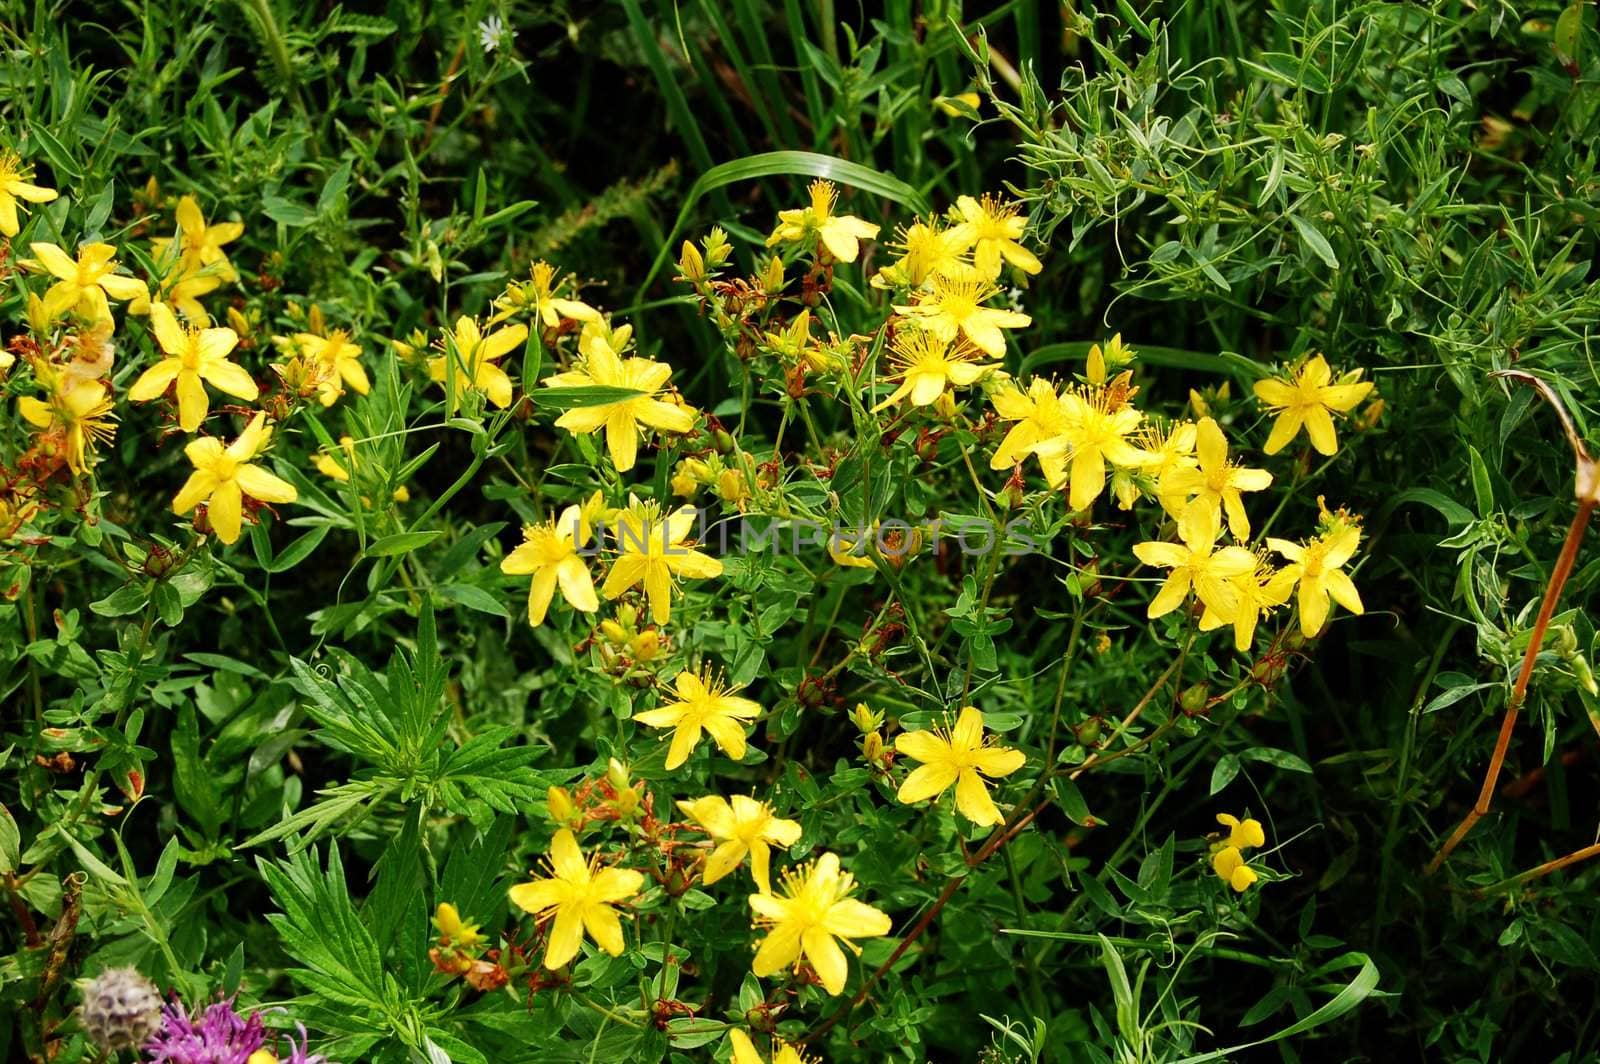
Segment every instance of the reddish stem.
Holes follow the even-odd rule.
[[[1536,660],[1561,593],[1574,566],[1576,557],[1595,505],[1594,498],[1584,497],[1580,501],[1559,557],[1547,583],[1543,600],[1507,706],[1486,775],[1475,804],[1426,867],[1425,874],[1433,875],[1480,818],[1488,813],[1514,728],[1524,701]]]

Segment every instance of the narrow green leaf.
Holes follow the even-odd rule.
[[[403,532],[380,538],[369,545],[365,553],[365,557],[389,557],[410,553],[430,543],[443,533],[438,530]]]

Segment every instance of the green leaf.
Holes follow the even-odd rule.
[[[1468,443],[1467,447],[1476,508],[1479,517],[1489,517],[1494,511],[1494,494],[1488,469],[1480,453],[1475,446]]]
[[[1298,756],[1283,750],[1265,747],[1256,747],[1241,751],[1239,755],[1240,760],[1262,762],[1281,769],[1309,774],[1313,772],[1312,767],[1304,760]]]
[[[1329,241],[1312,223],[1298,215],[1290,215],[1290,219],[1307,247],[1329,268],[1335,270],[1340,269],[1340,263]]]
[[[262,201],[262,211],[271,220],[292,228],[309,226],[317,220],[316,212],[302,204],[273,195],[265,195]]]
[[[577,408],[597,406],[623,402],[646,394],[635,389],[609,386],[549,387],[528,393],[529,398],[540,408],[562,411]]]
[[[20,865],[21,836],[19,826],[10,812],[4,805],[0,803],[0,875],[12,874],[17,871]]]
[[[1112,989],[1118,1028],[1124,1039],[1131,1043],[1138,1043],[1139,1028],[1138,1006],[1121,957],[1116,948],[1107,937],[1100,933],[1101,960]]]
[[[442,531],[436,530],[419,531],[398,533],[375,540],[367,548],[363,556],[370,558],[395,556],[409,553],[429,544],[442,535]]]
[[[1235,1058],[1245,1050],[1287,1039],[1325,1025],[1347,1014],[1369,997],[1377,986],[1379,975],[1378,969],[1365,954],[1351,953],[1346,956],[1361,964],[1360,971],[1333,999],[1300,1020],[1263,1039],[1183,1058],[1175,1064],[1194,1064]]]
[[[126,616],[135,613],[144,608],[149,599],[149,586],[142,581],[123,585],[106,598],[90,603],[90,609],[99,616],[108,617]]]
[[[267,570],[273,573],[280,573],[292,569],[308,558],[327,535],[331,526],[321,525],[313,528],[296,539],[273,559]]]
[[[435,594],[441,598],[479,612],[509,619],[511,615],[504,603],[498,598],[483,588],[472,585],[458,584],[451,584],[434,588]]]
[[[1241,766],[1239,758],[1232,753],[1222,756],[1214,767],[1208,793],[1213,796],[1219,793],[1227,787],[1240,772]]]

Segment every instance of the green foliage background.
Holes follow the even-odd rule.
[[[719,221],[744,242],[804,195],[805,151],[869,167],[847,208],[877,222],[1002,186],[1027,203],[1046,268],[1022,296],[1036,323],[1012,345],[1009,369],[1064,371],[1112,331],[1142,351],[1141,386],[1172,412],[1197,388],[1231,432],[1263,438],[1248,384],[1277,364],[1314,350],[1377,381],[1385,412],[1326,463],[1277,466],[1280,527],[1309,529],[1319,493],[1366,516],[1362,619],[1343,618],[1264,687],[1220,644],[1181,664],[1178,679],[1238,693],[1073,787],[953,897],[918,953],[814,1048],[832,1060],[1183,1060],[1301,1026],[1315,1031],[1266,1051],[1317,1059],[1586,1059],[1596,1054],[1596,866],[1508,884],[1509,877],[1594,841],[1596,700],[1586,687],[1600,559],[1584,549],[1538,670],[1494,811],[1436,876],[1421,867],[1473,801],[1539,597],[1573,511],[1571,451],[1535,394],[1488,376],[1514,366],[1548,381],[1589,440],[1594,413],[1600,48],[1590,4],[1428,3],[947,4],[711,3],[306,6],[274,2],[8,3],[0,16],[0,137],[46,171],[64,200],[39,212],[32,237],[70,245],[97,232],[139,258],[135,204],[147,177],[245,225],[238,307],[267,333],[293,331],[298,303],[359,327],[375,372],[373,396],[322,416],[325,432],[388,440],[371,459],[418,502],[375,528],[351,498],[301,474],[302,502],[228,552],[207,550],[157,578],[109,561],[108,546],[170,532],[169,496],[187,466],[145,411],[128,415],[99,472],[101,533],[67,513],[37,540],[0,547],[0,695],[5,702],[0,859],[8,899],[46,934],[80,886],[75,934],[29,945],[20,920],[0,921],[0,1045],[11,1058],[91,1059],[69,1021],[74,976],[131,961],[198,1001],[220,986],[252,1002],[288,1002],[337,1059],[701,1060],[720,1044],[677,1028],[619,1024],[568,996],[467,995],[428,964],[432,904],[448,900],[492,930],[506,924],[504,890],[546,850],[545,787],[597,774],[615,752],[654,788],[669,781],[652,738],[629,744],[619,723],[633,693],[572,651],[584,631],[525,627],[517,582],[497,571],[519,523],[588,483],[542,417],[489,432],[441,427],[433,398],[380,343],[476,311],[538,257],[586,278],[585,297],[629,319],[695,402],[726,417],[741,413],[722,343],[669,278],[679,240]],[[862,696],[906,720],[930,705],[876,701],[894,675],[949,694],[976,668],[979,703],[1036,752],[1074,630],[1120,633],[1108,652],[1083,651],[1064,690],[1069,724],[1120,717],[1180,648],[1175,628],[1141,644],[1142,600],[1092,614],[1096,591],[1046,561],[1008,566],[982,608],[974,575],[912,562],[895,594],[928,624],[933,652],[849,653],[883,596],[851,571],[819,588],[802,570],[759,559],[738,567],[684,618],[680,643],[729,666],[774,712],[739,780],[778,790],[813,842],[850,855],[864,894],[906,927],[965,866],[950,827],[898,806],[860,764],[845,712]],[[660,941],[581,971],[584,994],[628,1004],[680,995],[728,1021],[755,1002],[742,897],[702,894],[666,936],[698,965],[683,977]],[[1249,809],[1267,823],[1278,875],[1239,902],[1217,891],[1202,862],[1214,811]],[[952,462],[928,478],[903,448],[894,459],[902,506],[966,490]],[[1063,526],[1067,549],[1125,558],[1132,531],[1114,520],[1099,539]],[[755,396],[750,431],[772,433],[783,396]],[[0,296],[7,338],[24,328],[23,287]],[[493,13],[517,34],[486,54],[476,27]],[[1176,681],[1139,727],[1179,720]],[[931,103],[976,88],[979,121]],[[9,464],[26,442],[8,401],[3,455]],[[1378,990],[1338,998],[1371,958]],[[824,438],[847,432],[849,418],[820,410]],[[843,662],[818,700],[803,682]],[[305,428],[283,458],[327,443]],[[809,1001],[800,1032],[840,1003]]]

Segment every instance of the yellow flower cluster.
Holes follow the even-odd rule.
[[[1211,865],[1218,877],[1231,886],[1234,891],[1242,893],[1259,879],[1259,875],[1247,862],[1246,854],[1248,850],[1264,846],[1266,841],[1264,829],[1258,820],[1251,818],[1241,820],[1230,814],[1217,814],[1217,822],[1229,830],[1228,838],[1212,843]]]
[[[1318,536],[1301,544],[1273,538],[1253,548],[1245,496],[1272,485],[1270,472],[1244,465],[1231,456],[1229,441],[1219,422],[1207,414],[1196,422],[1158,423],[1135,406],[1131,370],[1120,368],[1137,357],[1118,337],[1090,349],[1084,381],[1064,385],[1037,376],[1024,387],[1007,379],[989,396],[997,419],[1010,425],[990,460],[992,470],[1017,469],[1032,455],[1051,489],[1065,489],[1071,510],[1089,511],[1109,485],[1121,508],[1130,509],[1141,496],[1153,498],[1174,521],[1177,542],[1145,541],[1132,548],[1142,563],[1169,571],[1146,613],[1153,619],[1174,611],[1192,595],[1201,604],[1200,631],[1232,626],[1238,650],[1250,650],[1259,620],[1299,588],[1300,626],[1306,637],[1317,635],[1326,621],[1330,597],[1358,615],[1363,610],[1359,595],[1342,567],[1352,559],[1360,537],[1359,522],[1348,515],[1325,515]],[[1257,393],[1282,411],[1273,433],[1280,449],[1288,438],[1280,427],[1291,417],[1295,427],[1314,424],[1331,447],[1333,430],[1327,409],[1348,409],[1370,390],[1370,385],[1345,383],[1333,395],[1321,390],[1329,373],[1319,357],[1295,372],[1307,398],[1289,398],[1284,381],[1260,381]],[[1276,569],[1266,558],[1269,547],[1291,563]],[[1237,543],[1218,545],[1224,529]]]
[[[127,313],[146,315],[159,357],[138,376],[126,393],[130,402],[145,403],[174,395],[178,429],[189,435],[199,431],[212,409],[208,387],[250,404],[261,392],[249,373],[229,359],[240,340],[234,329],[214,326],[197,298],[239,278],[222,247],[242,235],[241,223],[207,224],[194,197],[184,196],[176,207],[176,235],[152,240],[155,298],[148,283],[121,272],[116,247],[100,242],[83,244],[73,256],[54,242],[30,242],[33,258],[22,263],[31,272],[44,274],[51,280],[43,294],[28,292],[33,381],[43,394],[18,397],[21,418],[41,431],[34,448],[41,455],[56,448],[73,476],[90,474],[96,450],[113,440],[116,420],[109,385],[115,355],[113,303],[126,305]],[[247,411],[248,425],[230,444],[211,436],[199,436],[184,447],[194,471],[173,500],[173,511],[182,516],[205,502],[209,526],[224,544],[238,539],[246,512],[260,505],[295,501],[297,489],[255,462],[272,438],[266,411]],[[0,156],[0,230],[10,237],[19,233],[17,202],[46,203],[56,198],[54,191],[30,184],[31,172],[12,155]]]

